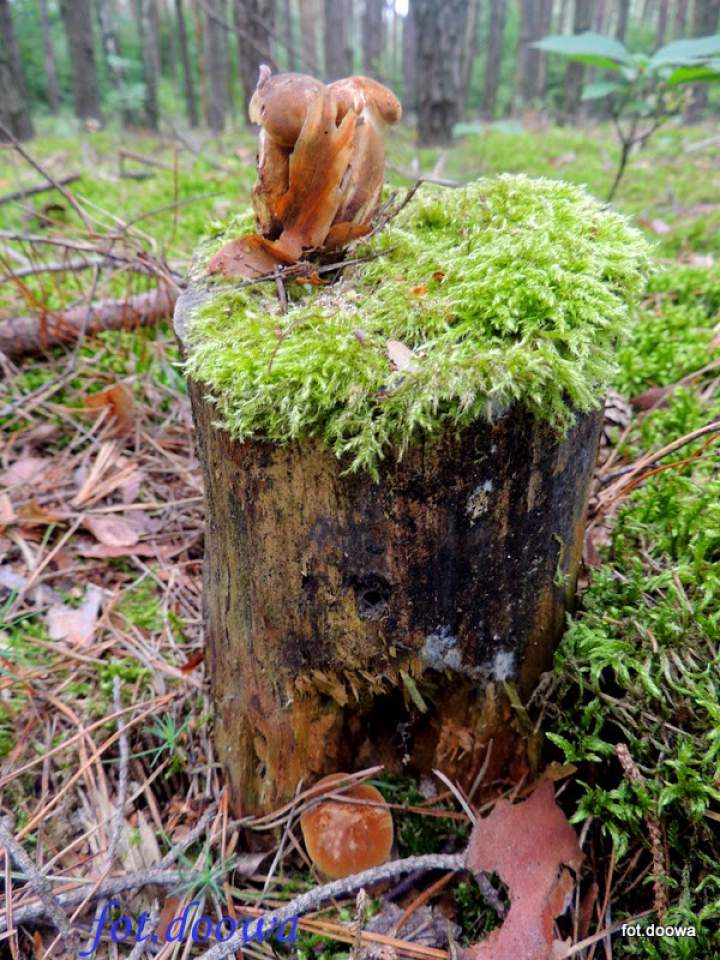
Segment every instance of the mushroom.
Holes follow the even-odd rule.
[[[393,823],[390,811],[381,793],[369,784],[361,783],[344,790],[342,795],[352,800],[369,801],[373,804],[348,803],[335,799],[324,800],[301,815],[300,824],[308,854],[319,871],[331,879],[339,879],[379,865],[388,859],[393,841]],[[338,772],[321,779],[316,786],[339,785],[349,775]]]

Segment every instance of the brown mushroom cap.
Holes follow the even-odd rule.
[[[262,73],[248,108],[251,121],[261,124],[275,143],[284,147],[293,147],[299,136],[309,103],[313,101],[325,87],[321,82],[309,76],[295,73],[285,73],[272,75]]]
[[[362,783],[343,791],[343,795],[353,800],[365,800],[382,806],[348,803],[331,799],[323,801],[302,815],[300,823],[308,854],[319,870],[329,878],[338,879],[379,865],[389,857],[393,841],[393,821],[385,800],[375,787]],[[336,773],[319,780],[317,786],[340,783],[348,774]]]

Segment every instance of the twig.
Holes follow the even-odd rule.
[[[68,918],[63,909],[62,903],[54,893],[49,882],[38,869],[22,847],[13,837],[13,822],[11,816],[0,820],[0,843],[5,849],[7,854],[23,872],[30,886],[40,900],[44,914],[49,917],[56,929],[67,938],[74,946],[77,942],[77,932],[71,928]],[[21,921],[22,909],[13,910],[13,920],[16,924]],[[6,922],[2,920],[0,924]]]
[[[51,182],[43,182],[43,183],[21,189],[9,194],[0,196],[0,205],[2,205],[13,202],[17,200],[51,190],[56,189],[56,185]],[[79,173],[73,173],[57,180],[57,186],[65,186],[78,180],[83,175]]]

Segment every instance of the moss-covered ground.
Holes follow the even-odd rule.
[[[658,820],[662,837],[663,883],[670,906],[666,922],[697,924],[697,938],[614,938],[612,956],[703,960],[720,955],[720,578],[720,490],[715,435],[707,434],[665,458],[609,516],[607,544],[557,654],[555,677],[529,709],[543,718],[548,759],[568,760],[578,768],[560,801],[586,835],[586,852],[607,909],[594,917],[591,932],[653,908],[653,853],[648,821]],[[636,411],[615,455],[618,468],[720,418],[717,370],[720,314],[720,146],[702,146],[713,130],[672,128],[635,157],[616,199],[617,209],[632,216],[654,246],[655,270],[628,335],[617,348],[614,387],[626,397],[682,382],[654,411]],[[31,677],[44,697],[49,681],[88,723],[111,711],[113,677],[121,676],[124,697],[139,700],[186,689],[178,670],[195,648],[198,627],[186,599],[199,583],[197,545],[176,563],[177,571],[155,561],[95,560],[91,576],[127,597],[112,608],[105,638],[87,662],[64,659],[48,640],[42,603],[13,612],[13,591],[3,587],[1,753],[18,764],[47,751],[46,729],[29,709]],[[247,202],[253,178],[251,138],[243,134],[213,143],[196,141],[201,157],[170,142],[104,133],[75,137],[42,136],[30,148],[57,176],[79,169],[84,177],[73,187],[108,229],[125,224],[123,242],[139,243],[184,270],[208,223],[221,222]],[[166,327],[132,333],[107,334],[82,346],[76,368],[67,372],[64,357],[24,363],[3,386],[2,423],[7,438],[50,424],[56,431],[43,442],[43,456],[60,458],[88,441],[84,397],[119,379],[128,382],[145,431],[155,439],[185,402],[175,345]],[[463,180],[507,172],[569,180],[602,197],[610,183],[616,157],[610,129],[527,132],[500,128],[464,139],[448,152],[422,151],[418,168],[427,174],[440,162],[443,177]],[[139,725],[131,743],[169,812],[176,794],[195,802],[210,775],[203,767],[189,790],[185,769],[202,768],[206,708],[194,689]],[[40,275],[0,286],[0,317],[27,312],[27,302],[60,306],[79,301],[90,290],[86,273]],[[49,235],[37,214],[46,197],[0,207],[1,230]],[[26,797],[43,795],[40,765],[7,788],[21,827],[34,813]],[[143,181],[118,178],[118,150],[121,145],[165,163]],[[401,131],[391,149],[389,178],[397,187],[409,184],[415,153],[409,135]],[[0,194],[39,179],[8,150],[0,153]],[[147,458],[145,488],[152,496],[190,499],[195,489],[176,490]],[[191,483],[191,452],[176,437],[157,455],[164,464],[182,462],[183,483]],[[31,557],[57,545],[68,530],[60,522],[28,540]],[[487,928],[467,890],[458,892],[458,918],[472,930]],[[103,296],[145,287],[147,278],[118,273],[100,285]],[[0,235],[0,262],[4,273],[31,249]],[[405,854],[426,847],[422,824],[414,821],[402,833]],[[66,235],[83,236],[75,215],[65,206],[45,214],[63,222]],[[56,787],[77,768],[77,755],[68,747],[53,775]],[[616,758],[616,744],[626,743],[640,778],[629,780]],[[50,819],[42,843],[63,846],[68,834]],[[88,569],[86,561],[67,588],[79,603]],[[390,784],[392,800],[414,804],[417,794]],[[140,457],[140,432],[122,448],[125,456]],[[184,521],[183,536],[200,522],[196,513]],[[40,388],[53,388],[51,400],[34,401]],[[137,650],[146,652],[151,669],[138,665]],[[171,666],[159,677],[157,657]]]

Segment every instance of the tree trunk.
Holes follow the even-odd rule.
[[[481,114],[485,120],[490,121],[494,119],[496,109],[497,93],[499,85],[502,54],[506,7],[504,0],[491,0],[490,7],[490,15],[489,32],[487,44],[487,56],[485,66],[483,96],[481,106]]]
[[[552,13],[552,0],[521,0],[521,29],[518,47],[518,66],[516,76],[516,105],[531,106],[541,99],[544,93],[546,74],[546,54],[531,45],[550,32]]]
[[[585,66],[581,63],[572,62],[567,65],[565,76],[564,109],[566,118],[570,118],[576,115],[578,111],[585,72]],[[573,23],[573,33],[578,34],[590,30],[592,25],[592,0],[575,0]]]
[[[460,97],[458,106],[459,116],[463,116],[467,102],[471,84],[473,68],[477,52],[478,36],[478,27],[480,12],[481,0],[470,0],[469,4],[465,35],[462,53],[460,85],[461,83]]]
[[[205,13],[204,34],[205,49],[204,54],[208,86],[207,97],[205,104],[206,122],[215,134],[223,131],[229,107],[228,86],[229,55],[227,30],[225,24],[225,5],[222,0],[203,0],[203,8]]]
[[[284,36],[284,43],[287,55],[288,70],[294,73],[297,69],[297,56],[294,37],[292,5],[290,0],[283,0]]]
[[[116,30],[116,14],[109,0],[96,0],[95,7],[101,38],[103,54],[109,78],[116,92],[122,94],[126,83],[125,71],[119,62],[121,51]],[[136,120],[133,110],[126,104],[121,107],[122,122],[127,126],[133,124]]]
[[[693,37],[711,36],[717,32],[720,13],[720,0],[695,0],[693,15],[692,33]],[[692,98],[690,106],[687,111],[685,118],[687,123],[697,123],[702,121],[707,104],[708,93],[707,84],[695,84],[692,89]]]
[[[76,116],[83,122],[93,121],[102,124],[102,114],[100,106],[98,81],[94,48],[90,0],[60,0],[60,8],[68,43],[72,74],[72,82]]]
[[[198,115],[190,57],[188,37],[183,4],[183,0],[175,0],[175,6],[178,34],[178,43],[182,65],[184,94],[189,125],[195,129],[198,125]]]
[[[167,5],[167,0],[160,0],[161,4],[160,9],[160,72],[175,81],[177,77],[177,54],[175,43],[172,14]]]
[[[238,816],[267,811],[292,798],[301,779],[306,785],[324,774],[381,763],[393,772],[428,773],[436,767],[468,788],[487,760],[486,780],[506,774],[525,749],[502,685],[509,680],[526,696],[550,661],[572,599],[583,536],[585,512],[602,413],[583,415],[561,443],[549,427],[517,407],[490,425],[483,421],[410,448],[400,463],[388,458],[376,483],[366,475],[348,475],[330,449],[310,440],[282,446],[260,440],[236,442],[215,425],[217,414],[202,385],[189,384],[207,501],[204,583],[206,637],[214,703],[217,753],[229,780],[232,806]],[[193,290],[180,299],[174,319],[179,339],[199,294]]]
[[[309,70],[315,76],[320,76],[320,69],[318,53],[317,34],[319,17],[318,0],[299,0],[299,12],[301,43],[303,58],[303,70]]]
[[[453,124],[458,120],[458,105],[460,97],[460,66],[467,19],[467,0],[448,0],[443,5],[434,0],[411,0],[417,24],[417,48],[416,65],[418,89],[418,123],[419,141],[422,145],[443,144],[451,143]]]
[[[41,26],[43,41],[44,60],[48,101],[52,113],[56,115],[60,106],[60,97],[54,48],[50,24],[48,6],[48,0],[39,0]]]
[[[238,54],[239,69],[244,91],[244,101],[246,121],[248,118],[248,105],[257,84],[260,64],[266,64],[276,70],[276,66],[271,50],[271,37],[270,33],[275,17],[275,0],[234,0],[234,9]]]
[[[411,4],[403,20],[402,39],[403,74],[403,107],[405,111],[417,109],[417,76],[416,72],[417,58],[417,31],[413,6]]]
[[[34,134],[30,111],[29,100],[12,18],[12,12],[9,0],[0,0],[0,121],[17,140],[30,139]],[[6,140],[6,136],[0,130],[0,141]]]
[[[160,65],[158,27],[158,21],[157,0],[138,0],[138,23],[142,54],[144,89],[144,110],[146,126],[153,130],[157,130],[159,125],[158,100],[158,85]]]
[[[683,38],[686,36],[688,7],[688,0],[676,0],[675,9],[673,31],[673,39]]]
[[[630,6],[630,0],[618,0],[618,17],[615,35],[616,39],[623,43],[625,42],[629,18]]]
[[[351,41],[352,9],[348,0],[324,0],[324,36],[325,76],[328,82],[352,75],[353,67],[353,53]]]
[[[657,28],[656,30],[655,45],[657,49],[665,43],[668,23],[669,7],[669,0],[660,0],[658,10]]]
[[[362,18],[362,35],[363,69],[364,74],[378,80],[383,78],[382,60],[385,46],[384,0],[365,0]]]

